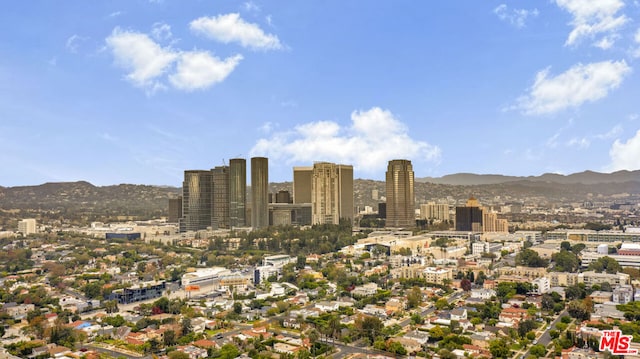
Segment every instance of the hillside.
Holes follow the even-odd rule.
[[[576,184],[580,183],[585,184],[620,183],[636,181],[640,181],[640,170],[632,171],[623,170],[611,173],[602,173],[591,171],[587,171],[566,175],[547,173],[540,176],[530,176],[524,177],[499,175],[495,174],[482,174],[462,173],[447,175],[436,178],[432,177],[416,178],[416,182],[424,182],[440,184],[457,185],[478,185],[497,184],[520,181],[543,182],[550,182],[564,184]]]

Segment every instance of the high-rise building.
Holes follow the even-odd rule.
[[[19,221],[18,224],[18,232],[22,233],[23,235],[27,235],[36,233],[37,231],[36,219],[31,218],[29,219],[24,219]]]
[[[386,174],[386,227],[411,227],[415,226],[415,211],[414,188],[414,174],[411,161],[407,160],[391,160],[388,164],[388,168]]]
[[[353,197],[353,167],[350,165],[342,165],[324,162],[319,162],[314,164],[312,169],[311,184],[312,224],[339,224],[340,219],[347,219],[353,221],[354,214]],[[301,192],[299,188],[298,193]]]
[[[258,229],[268,227],[269,223],[268,200],[268,159],[264,157],[253,157],[251,161],[251,224],[253,229]]]
[[[236,158],[229,161],[229,223],[231,227],[245,227],[246,225],[246,160],[241,158]]]
[[[170,198],[169,201],[168,219],[167,219],[169,223],[178,223],[182,215],[182,196],[175,198]]]
[[[483,232],[508,232],[508,221],[505,219],[501,219],[497,218],[497,213],[491,212],[485,208],[482,215],[482,226]]]
[[[483,211],[479,206],[478,201],[473,197],[469,197],[471,198],[467,201],[467,205],[463,207],[456,207],[456,216],[455,220],[456,226],[456,231],[478,232],[482,232]]]
[[[212,211],[212,229],[229,228],[229,210],[230,206],[229,197],[229,166],[219,166],[212,169],[213,192]]]
[[[307,167],[293,167],[293,202],[297,204],[304,203],[311,203],[311,186],[313,170],[313,167]]]
[[[427,220],[433,219],[442,221],[446,220],[447,222],[450,218],[449,211],[449,204],[437,204],[433,202],[428,203],[420,205],[420,217]]]
[[[184,172],[183,190],[182,211],[182,217],[180,220],[180,232],[203,230],[212,225],[212,214],[213,184],[211,171],[197,170],[188,170]]]

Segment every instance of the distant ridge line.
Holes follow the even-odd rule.
[[[565,175],[550,173],[546,173],[539,176],[510,176],[495,174],[484,174],[462,173],[452,174],[439,177],[430,177],[416,178],[416,182],[452,185],[483,185],[498,184],[521,181],[540,182],[549,182],[563,184],[596,184],[611,183],[640,182],[640,170],[630,171],[622,170],[611,173],[603,173],[592,171],[586,171]]]

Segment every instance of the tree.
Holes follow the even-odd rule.
[[[219,358],[226,359],[233,359],[239,356],[240,352],[236,346],[230,343],[226,344],[225,344],[220,348],[219,353]]]
[[[376,337],[380,332],[384,326],[383,322],[379,318],[371,316],[366,316],[358,318],[355,322],[356,329],[359,329],[363,337],[368,337],[371,343],[375,342]]]
[[[175,344],[176,344],[176,333],[172,330],[168,330],[164,333],[164,337],[163,339],[165,346],[171,346]]]
[[[493,358],[508,358],[510,355],[510,351],[507,343],[505,339],[501,338],[502,339],[494,339],[489,342],[489,349],[491,353]]]
[[[119,311],[118,304],[119,303],[115,300],[110,300],[105,302],[104,303],[105,311],[110,314],[115,313]]]
[[[580,266],[580,260],[576,254],[570,251],[566,250],[561,250],[561,251],[552,255],[552,260],[555,264],[554,269],[555,271],[564,272],[575,272]]]
[[[469,279],[465,278],[463,279],[462,279],[460,283],[460,287],[466,292],[470,291],[472,286],[471,282]]]
[[[242,303],[240,302],[235,302],[233,305],[233,312],[238,315],[242,313],[242,308],[243,310]]]
[[[572,317],[577,319],[581,321],[590,320],[590,312],[589,310],[583,301],[573,300],[567,306],[567,311]]]
[[[422,293],[421,289],[417,286],[414,286],[409,292],[407,295],[407,305],[409,309],[415,308],[419,306],[422,302]]]
[[[533,250],[529,249],[525,249],[516,255],[515,261],[517,265],[532,267],[548,267],[548,260],[541,258],[537,252]]]
[[[391,353],[392,353],[400,355],[406,355],[407,353],[406,349],[405,349],[401,343],[393,341],[393,342],[390,343],[388,348],[386,349]]]
[[[544,357],[546,354],[546,348],[541,344],[535,344],[537,345],[533,345],[530,349],[530,354],[535,356],[536,357]]]
[[[592,270],[599,273],[603,271],[610,274],[616,274],[614,273],[622,272],[622,268],[618,262],[614,259],[608,256],[604,256],[593,262],[588,266],[588,270]]]
[[[520,337],[524,338],[526,335],[528,333],[536,328],[536,324],[535,321],[531,320],[524,320],[519,323],[518,328],[517,330]]]
[[[192,329],[191,319],[187,317],[184,317],[181,322],[181,332],[182,336],[189,334],[192,331],[193,327]]]

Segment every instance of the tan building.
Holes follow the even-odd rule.
[[[547,275],[546,268],[540,268],[530,267],[518,266],[516,267],[502,267],[497,270],[500,275],[518,276],[532,278],[538,278]]]
[[[303,167],[293,167],[293,203],[299,204],[300,203],[311,203],[311,186],[313,170],[313,167],[309,166]]]
[[[269,182],[268,177],[268,159],[264,157],[252,157],[251,162],[251,225],[253,229],[258,229],[268,227],[269,223],[268,200],[268,186]]]
[[[352,222],[354,217],[353,174],[353,166],[336,164],[324,162],[314,163],[311,179],[312,224],[338,224],[341,218],[348,219]],[[296,192],[294,188],[294,197],[301,193],[302,187]]]
[[[485,208],[482,215],[483,216],[483,220],[482,224],[483,228],[483,232],[497,232],[508,233],[508,221],[505,219],[497,219],[497,213],[489,212],[489,210]]]
[[[437,204],[433,202],[428,203],[420,205],[420,217],[427,220],[431,219],[443,221],[447,220],[446,221],[450,220],[449,205],[447,204]]]
[[[414,174],[411,161],[407,160],[391,160],[388,164],[386,175],[386,227],[415,227],[415,210],[414,187]]]

